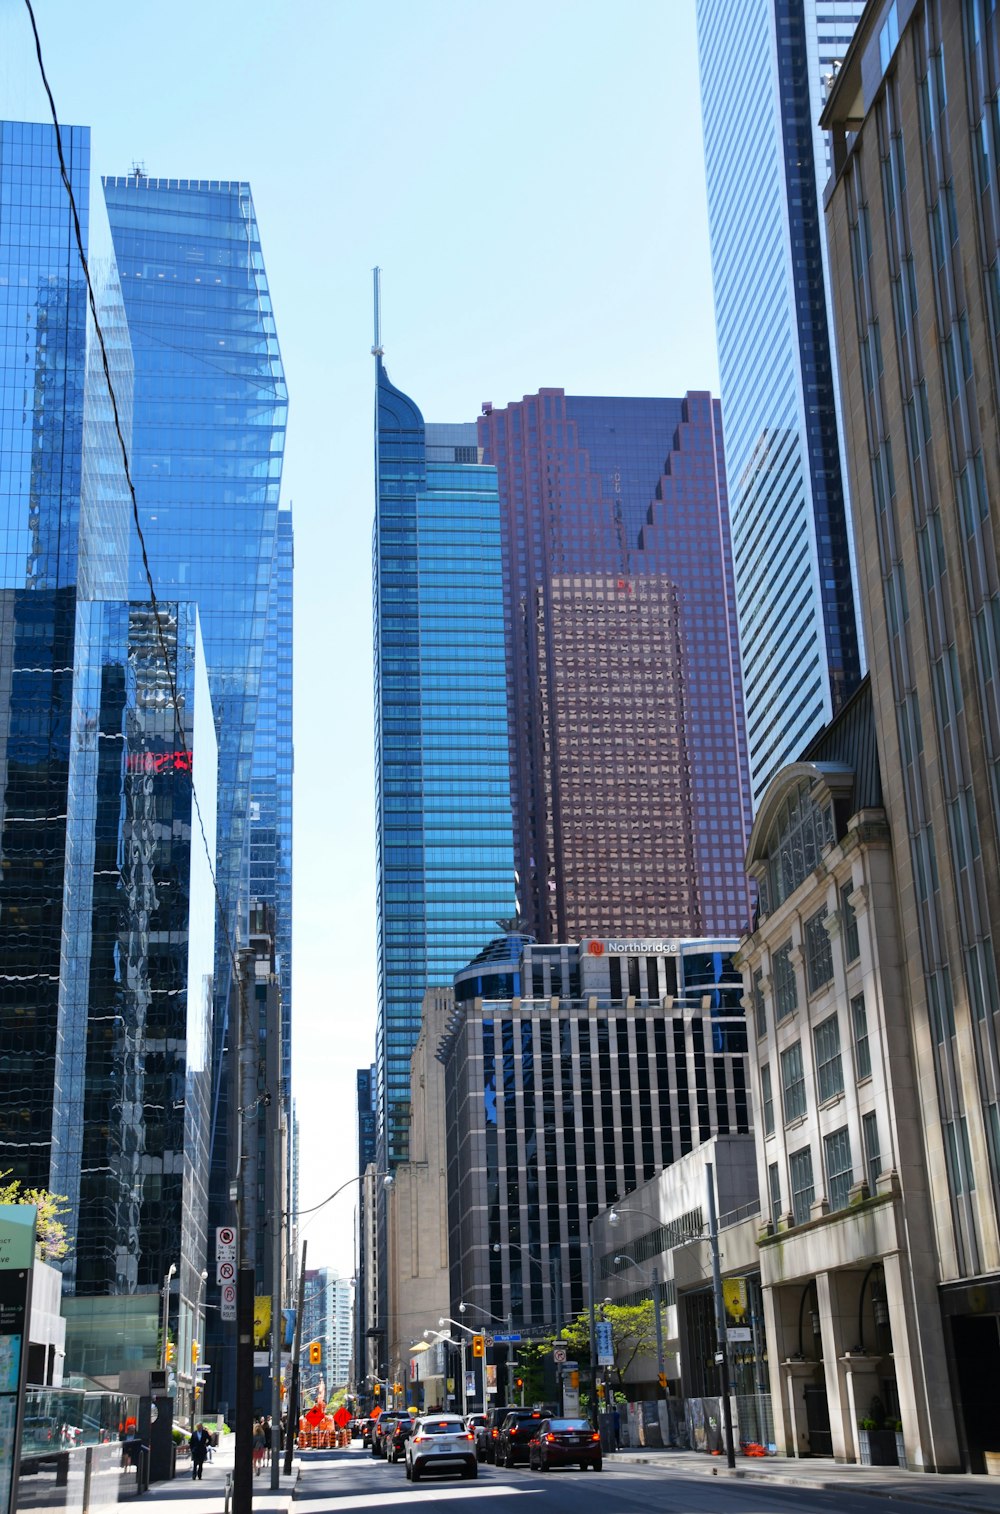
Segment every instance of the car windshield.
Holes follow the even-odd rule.
[[[588,1421],[581,1419],[553,1419],[549,1421],[549,1428],[553,1431],[561,1431],[565,1430],[580,1431],[587,1431],[591,1428]]]

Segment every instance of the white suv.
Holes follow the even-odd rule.
[[[415,1421],[412,1434],[406,1442],[405,1455],[407,1479],[416,1482],[428,1467],[458,1468],[465,1479],[476,1479],[478,1470],[474,1432],[468,1429],[460,1416],[449,1414],[424,1415]]]

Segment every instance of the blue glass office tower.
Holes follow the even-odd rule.
[[[511,917],[514,907],[513,843],[508,758],[500,514],[496,470],[480,463],[475,425],[426,425],[416,404],[392,385],[378,357],[376,415],[376,505],[373,545],[374,649],[376,709],[377,923],[378,983],[377,1056],[379,1158],[391,1164],[407,1160],[408,1146],[410,1055],[420,1029],[422,999],[426,986],[443,985],[496,933],[496,921]]]
[[[191,824],[194,780],[208,837],[214,838],[216,760],[214,728],[195,605],[162,599],[158,631],[146,594],[129,603],[129,561],[135,547],[130,497],[51,126],[0,122],[0,856],[0,1167],[68,1196],[67,1228],[76,1243],[63,1268],[69,1369],[97,1371],[156,1364],[161,1279],[173,1260],[183,1299],[192,1300],[204,1261],[214,915],[207,859]],[[133,367],[128,326],[104,208],[90,197],[90,133],[70,126],[61,132],[126,444],[132,431]],[[162,636],[184,713],[183,734],[175,715],[161,645]],[[179,1319],[190,1333],[192,1312],[182,1304]]]
[[[272,577],[287,405],[287,393],[250,187],[246,182],[158,179],[136,174],[102,181],[135,356],[133,467],[141,518],[159,594],[189,597],[198,603],[219,742],[217,876],[232,941],[245,936],[253,753]],[[229,999],[230,962],[223,934],[218,932],[216,968],[216,1074],[218,1094]],[[142,588],[141,564],[132,558],[133,586]],[[221,1163],[221,1130],[213,1146],[213,1164]]]
[[[840,447],[835,357],[831,342],[822,192],[828,173],[826,146],[818,127],[825,82],[850,41],[863,0],[698,0],[697,12],[709,214],[736,589],[752,789],[755,805],[773,772],[792,759],[843,704],[859,681],[862,659],[853,585],[852,536]]]
[[[292,788],[293,766],[292,691],[294,539],[291,507],[278,510],[257,710],[251,782],[248,896],[251,902],[273,905],[277,967],[281,987],[282,1021],[281,1073],[285,1098],[290,1097],[292,1008]]]

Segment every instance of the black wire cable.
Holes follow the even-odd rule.
[[[157,636],[169,685],[176,726],[185,752],[190,751],[178,697],[175,672],[172,668],[140,518],[136,493],[104,336],[83,241],[80,219],[71,180],[67,168],[56,106],[45,68],[37,23],[31,0],[25,0],[33,34],[37,61],[52,117],[61,176],[68,198],[79,260],[85,277],[90,310],[99,344],[105,381],[111,404],[114,425],[131,502],[133,520],[141,551],[142,564],[155,621]],[[239,988],[242,1016],[246,1033],[251,1031],[246,993],[229,929],[195,784],[192,758],[191,775],[191,791],[203,845],[209,865],[218,914],[234,976]]]

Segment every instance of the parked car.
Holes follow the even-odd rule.
[[[503,1422],[496,1444],[496,1464],[512,1467],[519,1462],[527,1462],[529,1458],[529,1441],[544,1416],[541,1410],[518,1408],[509,1411]]]
[[[383,1439],[385,1450],[386,1460],[393,1464],[404,1457],[406,1442],[413,1433],[413,1420],[408,1414],[397,1419],[391,1430]]]
[[[583,1471],[589,1466],[596,1471],[602,1471],[602,1456],[600,1436],[586,1419],[548,1418],[540,1421],[529,1439],[529,1467],[546,1473],[552,1467],[578,1464]]]
[[[506,1416],[513,1411],[514,1405],[493,1406],[488,1412],[487,1417],[486,1432],[484,1438],[484,1460],[491,1464],[497,1465],[497,1446],[500,1429]]]
[[[415,1483],[429,1467],[444,1470],[457,1468],[465,1479],[477,1478],[478,1469],[474,1435],[459,1415],[440,1414],[420,1417],[414,1422],[411,1434],[405,1443],[406,1478]]]
[[[488,1414],[477,1412],[466,1416],[466,1425],[474,1434],[478,1461],[485,1460],[486,1437],[488,1420]]]

